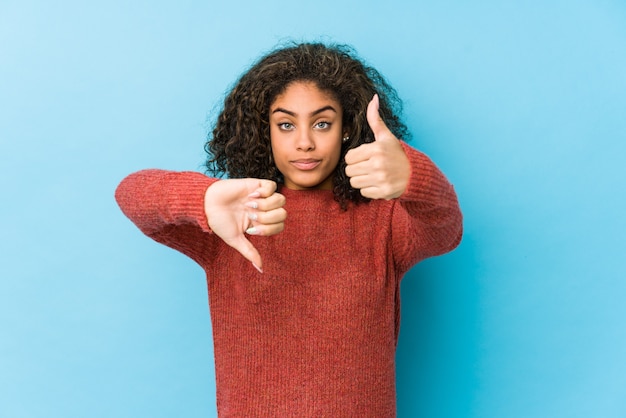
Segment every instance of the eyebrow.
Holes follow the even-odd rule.
[[[332,106],[328,105],[328,106],[323,107],[310,113],[310,116],[314,116],[327,110],[330,110],[336,113],[338,112]],[[294,117],[298,115],[294,112],[285,109],[280,107],[273,110],[272,114],[279,112],[285,113],[289,115]]]

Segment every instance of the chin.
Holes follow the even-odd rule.
[[[317,179],[314,181],[303,182],[295,183],[300,187],[304,189],[313,189],[328,190],[332,190],[333,187],[332,180],[327,178],[328,179]]]
[[[284,184],[289,188],[298,190],[325,189],[329,189],[333,187],[326,187],[326,179],[292,179]]]

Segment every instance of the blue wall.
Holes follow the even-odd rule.
[[[626,3],[616,0],[496,2],[412,1],[399,2],[327,1],[288,4],[284,2],[163,1],[105,2],[6,0],[0,2],[0,265],[0,417],[203,417],[215,415],[212,352],[206,288],[201,270],[186,258],[143,237],[119,212],[111,195],[121,177],[140,168],[201,169],[208,116],[230,84],[257,57],[283,39],[328,39],[353,44],[364,58],[383,72],[405,99],[407,119],[415,136],[411,144],[432,156],[457,187],[466,219],[465,241],[454,253],[421,263],[403,280],[403,320],[398,355],[399,416],[443,418],[626,417],[626,310],[625,223],[626,85]]]

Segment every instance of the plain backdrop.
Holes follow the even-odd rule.
[[[404,278],[402,289],[402,324],[397,358],[398,416],[431,418],[626,417],[626,269],[625,265],[626,207],[626,3],[620,0],[516,1],[274,1],[74,1],[0,0],[0,416],[10,418],[53,417],[215,417],[215,395],[211,331],[205,280],[201,269],[187,258],[144,237],[121,213],[112,198],[116,185],[128,173],[148,167],[202,171],[203,147],[210,121],[227,89],[255,59],[284,40],[322,40],[351,44],[396,87],[405,103],[405,116],[413,134],[410,144],[431,156],[456,187],[465,217],[465,237],[455,252],[421,263]]]

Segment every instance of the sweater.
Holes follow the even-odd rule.
[[[282,188],[287,214],[284,231],[271,237],[249,236],[263,259],[264,273],[260,273],[236,251],[210,231],[203,206],[205,190],[216,180],[199,173],[144,170],[130,175],[121,182],[116,191],[116,198],[123,212],[149,237],[187,255],[200,265],[206,274],[213,335],[218,415],[222,417],[390,417],[396,416],[395,356],[400,320],[400,279],[419,260],[449,252],[460,243],[462,232],[462,217],[453,187],[427,156],[402,143],[411,164],[411,176],[406,190],[398,199],[352,204],[343,211],[329,190],[298,191]]]

